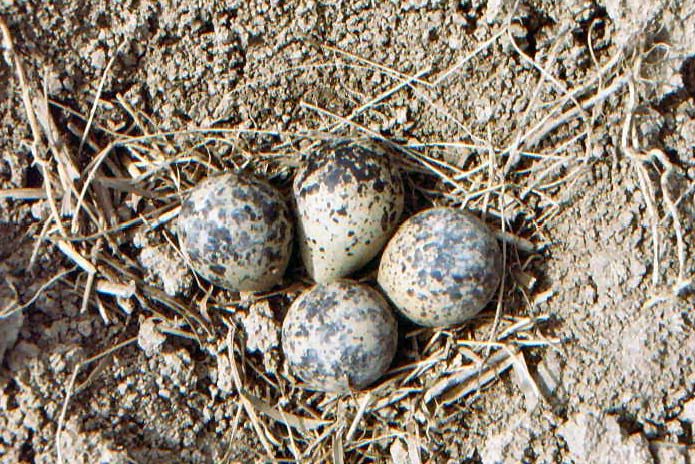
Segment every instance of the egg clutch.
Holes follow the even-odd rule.
[[[228,173],[204,179],[184,197],[177,225],[180,247],[196,272],[214,284],[235,291],[267,291],[281,282],[289,261],[296,230],[302,260],[315,285],[300,295],[292,304],[282,325],[282,348],[291,370],[313,390],[343,392],[368,387],[387,371],[396,352],[398,331],[391,304],[405,317],[418,324],[431,327],[458,325],[478,314],[492,299],[501,279],[502,260],[498,242],[485,224],[468,212],[448,207],[434,207],[417,213],[398,226],[404,209],[404,186],[401,174],[387,154],[377,147],[353,141],[327,144],[305,159],[293,179],[293,212],[279,191],[265,181],[242,173]],[[378,288],[346,279],[382,252],[377,278]]]

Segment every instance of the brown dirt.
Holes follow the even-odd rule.
[[[279,462],[498,463],[694,463],[695,335],[692,286],[695,203],[695,4],[690,1],[521,2],[513,11],[498,1],[333,2],[89,1],[24,2],[0,0],[0,13],[12,33],[16,53],[0,61],[0,463],[259,462]],[[507,245],[507,279],[500,304],[504,317],[494,325],[495,304],[466,328],[419,331],[405,323],[393,374],[373,390],[338,398],[297,389],[278,348],[278,328],[288,304],[309,283],[296,259],[281,290],[267,295],[240,295],[213,289],[189,272],[175,247],[175,228],[167,215],[184,190],[211,171],[244,167],[271,178],[285,193],[298,158],[316,139],[368,135],[391,139],[409,177],[409,212],[431,203],[462,205],[517,238]],[[126,291],[119,299],[97,287],[81,312],[88,275],[54,245],[60,236],[46,198],[21,199],[22,193],[40,196],[46,180],[36,155],[14,57],[22,63],[41,124],[40,149],[60,195],[57,151],[68,151],[83,179],[100,150],[119,139],[85,200],[102,223],[82,215],[78,231],[70,230],[71,215],[61,217],[72,239],[115,227],[100,239],[72,241],[75,250],[97,263],[97,281]],[[439,381],[472,366],[479,371],[486,351],[519,350],[510,369],[485,386],[476,383],[452,402],[424,400]],[[316,108],[344,117],[404,79],[416,75],[435,85],[412,82],[355,117],[355,125],[327,132],[337,120]],[[554,107],[567,117],[551,130],[531,131]],[[523,322],[493,346],[486,344],[493,325],[498,333]],[[80,151],[81,136],[99,94],[88,141]],[[450,74],[445,73],[480,46],[480,52]],[[582,112],[565,95],[585,86],[572,97],[586,106]],[[246,129],[249,133],[211,132],[208,128]],[[356,277],[373,282],[374,265]],[[44,92],[51,103],[49,114],[41,110]],[[471,144],[477,147],[441,146],[441,141]]]

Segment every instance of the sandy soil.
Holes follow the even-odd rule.
[[[0,463],[293,462],[476,463],[694,463],[695,365],[693,228],[695,224],[695,5],[692,1],[523,2],[513,7],[501,1],[320,2],[251,0],[244,2],[146,0],[25,2],[0,0],[0,13],[12,37],[4,32],[0,67]],[[432,203],[468,207],[505,235],[507,277],[499,299],[471,324],[448,330],[421,330],[402,322],[399,352],[390,376],[371,390],[340,397],[298,389],[279,351],[279,326],[290,301],[310,282],[295,258],[281,289],[262,295],[239,295],[212,288],[189,271],[176,248],[174,218],[181,193],[211,172],[242,167],[268,177],[286,193],[299,157],[321,139],[370,136],[388,139],[408,175],[409,213]],[[374,282],[374,264],[355,277]],[[84,209],[77,208],[77,196],[85,184]]]

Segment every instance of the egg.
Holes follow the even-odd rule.
[[[308,272],[316,282],[327,282],[347,276],[362,267],[379,253],[397,226],[403,209],[404,193],[402,178],[398,169],[384,152],[359,142],[343,142],[326,145],[313,155],[307,158],[296,174],[293,188],[298,220],[298,231],[302,258]]]
[[[290,258],[293,229],[290,211],[280,192],[264,181],[243,173],[228,173],[222,175],[210,177],[201,182],[183,199],[178,221],[178,235],[181,248],[195,270],[202,276],[218,286],[237,291],[267,291],[281,280]]]
[[[382,257],[378,273],[378,283],[400,312],[408,318],[418,324],[431,327],[446,326],[463,323],[477,314],[491,301],[500,282],[502,270],[502,261],[500,249],[494,236],[485,224],[471,214],[454,208],[436,207],[416,214],[404,222],[387,245]]]
[[[328,283],[320,283],[301,294],[292,304],[284,320],[282,330],[282,348],[291,370],[312,389],[328,392],[345,392],[355,389],[363,389],[377,380],[387,371],[395,354],[397,343],[397,323],[390,307],[377,290],[366,285],[346,280],[341,280]]]

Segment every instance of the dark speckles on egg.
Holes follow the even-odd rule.
[[[225,267],[221,265],[214,265],[214,264],[209,266],[210,271],[216,275],[218,277],[224,276],[225,271]]]
[[[268,184],[249,175],[238,173],[228,173],[206,179],[193,189],[183,200],[178,222],[179,241],[182,249],[198,273],[218,285],[237,291],[262,291],[270,288],[280,281],[290,257],[293,229],[289,209],[279,192]]]
[[[371,287],[350,281],[335,281],[327,284],[319,284],[300,295],[290,308],[283,323],[282,334],[283,351],[293,372],[312,389],[333,392],[343,392],[367,387],[384,374],[390,365],[396,350],[397,338],[397,324],[389,306],[381,295]]]
[[[373,187],[374,191],[380,193],[384,192],[387,187],[388,184],[384,181],[380,179],[379,179],[374,182]]]
[[[496,239],[485,224],[471,214],[452,208],[431,208],[412,217],[401,226],[386,247],[379,267],[378,282],[396,307],[407,317],[419,324],[427,326],[445,326],[462,323],[474,316],[488,304],[494,295],[501,277],[502,258]]]
[[[308,156],[297,173],[294,184],[294,193],[299,223],[299,235],[301,255],[309,273],[318,282],[326,282],[349,275],[364,265],[379,253],[395,229],[403,209],[403,183],[398,169],[390,160],[388,155],[375,146],[368,146],[359,141],[328,144]]]

